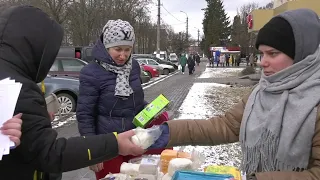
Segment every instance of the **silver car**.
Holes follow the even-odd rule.
[[[45,86],[45,97],[46,97],[52,93],[56,94],[61,105],[60,110],[61,114],[67,114],[73,112],[75,112],[78,98],[79,90],[79,80],[76,78],[64,76],[53,76],[49,75],[45,78],[44,82]],[[39,87],[41,87],[41,85],[39,82]]]

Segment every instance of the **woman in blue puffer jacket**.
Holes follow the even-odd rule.
[[[132,122],[135,115],[139,113],[148,104],[144,99],[144,92],[141,85],[140,72],[140,67],[137,61],[132,58],[131,55],[135,39],[134,29],[128,22],[120,20],[110,20],[103,29],[103,33],[97,41],[92,51],[95,60],[83,68],[80,73],[80,87],[77,108],[77,118],[79,131],[81,135],[85,136],[110,133],[114,132],[119,133],[127,131],[135,128]],[[118,156],[117,158],[90,167],[96,174],[97,179],[103,178],[109,173],[119,173],[122,162],[128,161],[131,157]],[[157,124],[161,124],[164,121],[168,120],[167,114],[165,112],[157,118]],[[158,150],[148,153],[159,154],[163,150]]]

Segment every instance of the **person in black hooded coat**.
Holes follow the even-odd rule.
[[[134,145],[129,139],[135,134],[132,130],[120,134],[112,133],[86,137],[74,137],[69,139],[61,138],[57,138],[57,132],[52,128],[44,97],[40,89],[36,84],[44,80],[55,59],[60,47],[63,36],[63,31],[60,25],[49,18],[49,16],[39,9],[31,6],[15,6],[3,11],[0,16],[0,80],[9,77],[23,84],[15,110],[15,114],[22,113],[22,133],[20,146],[10,151],[9,155],[4,156],[0,163],[0,179],[9,180],[43,180],[48,179],[48,173],[57,173],[74,170],[96,164],[115,157],[119,155],[138,155],[143,153],[142,149]]]
[[[187,62],[188,63],[189,75],[193,74],[195,66],[195,61],[192,54],[190,55],[189,56]]]

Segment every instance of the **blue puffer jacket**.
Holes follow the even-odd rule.
[[[80,84],[78,101],[76,114],[77,118],[79,131],[81,135],[86,135],[103,134],[115,132],[123,132],[135,128],[132,122],[135,115],[141,111],[147,103],[144,100],[144,93],[141,85],[140,72],[140,67],[137,61],[133,59],[132,70],[130,76],[130,84],[134,92],[132,95],[127,98],[114,97],[117,74],[105,70],[105,69],[95,62],[91,62],[80,71]],[[116,65],[100,40],[98,41],[93,49],[92,53],[95,59]]]

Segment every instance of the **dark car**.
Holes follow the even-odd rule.
[[[144,68],[141,68],[140,79],[141,77],[141,82],[142,84],[145,83],[149,82],[151,78],[147,72],[142,69]]]
[[[178,66],[175,64],[169,61],[163,60],[154,56],[146,54],[145,55],[139,54],[133,54],[133,57],[138,58],[147,58],[152,59],[159,63],[160,64],[164,64],[173,66],[175,69],[178,69]]]
[[[93,56],[92,55],[92,51],[93,47],[91,46],[79,46],[75,47],[69,46],[61,46],[59,51],[57,57],[67,57],[81,59],[87,62],[94,60]]]

